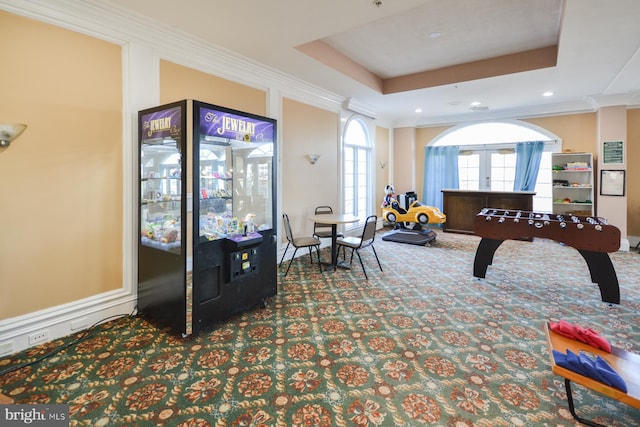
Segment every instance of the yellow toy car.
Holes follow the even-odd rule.
[[[382,215],[384,220],[390,223],[401,223],[408,222],[417,223],[421,225],[432,224],[440,224],[446,222],[446,215],[444,214],[436,207],[423,205],[417,201],[411,203],[408,210],[403,209],[395,200],[391,205],[382,209]]]

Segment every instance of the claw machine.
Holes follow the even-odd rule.
[[[276,123],[273,119],[192,100],[184,100],[139,112],[140,169],[138,271],[138,309],[140,314],[185,336],[194,334],[231,316],[265,303],[277,293],[275,207],[276,161]]]

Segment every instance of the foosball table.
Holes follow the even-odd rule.
[[[484,208],[474,218],[474,233],[482,238],[476,251],[473,275],[484,279],[488,266],[492,264],[495,252],[505,239],[528,239],[536,237],[551,239],[577,249],[586,262],[589,269],[592,282],[599,286],[602,301],[615,304],[620,304],[619,286],[616,274],[608,253],[617,251],[620,246],[620,231],[617,227],[610,225],[604,218],[566,214],[562,215],[529,211]]]

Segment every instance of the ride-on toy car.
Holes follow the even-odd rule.
[[[402,208],[397,201],[394,200],[391,205],[383,208],[382,213],[383,219],[388,222],[393,224],[406,222],[415,223],[422,225],[431,224],[438,224],[446,222],[446,215],[444,214],[436,207],[423,205],[417,201],[413,201],[407,209]]]

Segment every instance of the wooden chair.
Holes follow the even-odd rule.
[[[288,216],[285,212],[283,215],[283,221],[286,237],[288,242],[280,262],[280,267],[282,267],[283,260],[290,245],[292,245],[295,249],[284,276],[287,275],[293,261],[296,253],[299,248],[308,248],[311,261],[313,265],[312,248],[315,247],[318,258],[318,263],[321,273],[322,271],[322,266],[320,262],[320,255],[319,251],[320,245],[320,240],[315,237],[301,237],[295,238],[292,232],[290,222]]]
[[[332,237],[332,226],[329,224],[314,223],[314,229],[313,236],[319,239]],[[315,208],[315,215],[328,214],[333,214],[333,209],[329,206],[319,206]],[[337,231],[337,237],[344,237],[343,233]]]
[[[365,221],[365,223],[361,237],[345,237],[338,240],[338,254],[341,247],[343,250],[343,259],[346,258],[346,248],[351,248],[351,255],[350,264],[352,264],[354,252],[357,254],[366,279],[369,280],[361,257],[359,251],[370,246],[375,256],[376,260],[381,271],[383,271],[382,267],[374,247],[373,244],[375,239],[377,220],[377,215],[370,215]]]

